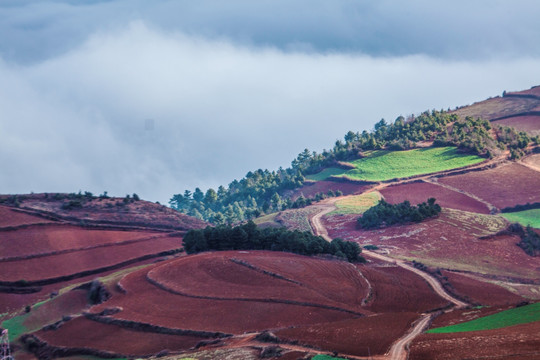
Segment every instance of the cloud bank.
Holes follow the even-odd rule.
[[[459,55],[445,61],[444,50],[438,55],[416,51],[414,45],[402,44],[407,51],[399,52],[390,41],[384,57],[376,51],[347,51],[357,45],[345,35],[350,24],[331,30],[348,13],[353,3],[345,1],[334,7],[327,1],[314,1],[313,12],[300,19],[291,36],[286,35],[292,19],[264,23],[261,13],[272,13],[272,3],[263,1],[257,10],[250,2],[234,1],[237,5],[227,23],[222,2],[203,2],[212,6],[205,8],[183,2],[161,2],[151,9],[138,2],[142,16],[128,12],[124,1],[98,3],[88,0],[83,6],[63,3],[19,3],[0,9],[0,18],[9,12],[10,38],[0,40],[0,165],[0,193],[91,191],[97,193],[104,191],[120,196],[135,192],[146,199],[166,202],[172,195],[186,189],[216,187],[255,169],[286,167],[295,156],[306,147],[318,151],[330,147],[349,130],[368,130],[381,118],[392,120],[399,116],[428,110],[453,107],[500,94],[504,90],[518,90],[539,84],[540,60],[534,45],[526,55],[485,57],[480,50],[472,62]],[[391,19],[402,16],[385,1],[366,7]],[[77,29],[75,35],[59,36],[58,46],[47,50],[48,41],[67,29]],[[176,11],[179,3],[190,17],[181,14],[177,26],[164,15]],[[320,33],[311,35],[317,16],[322,16]],[[88,20],[111,11],[96,27]],[[24,40],[17,46],[9,46],[18,36]],[[233,19],[253,16],[238,25]],[[90,11],[90,15],[82,16],[81,7]],[[28,13],[19,12],[26,7],[36,11]],[[30,41],[29,34],[42,34]],[[292,14],[303,10],[292,7]],[[262,35],[268,29],[268,40]]]

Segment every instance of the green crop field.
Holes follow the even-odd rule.
[[[529,209],[531,210],[518,211],[520,212],[502,213],[501,215],[508,220],[512,222],[516,222],[521,224],[525,226],[529,225],[535,228],[540,228],[540,209]]]
[[[478,156],[459,153],[455,147],[438,147],[434,148],[424,148],[405,151],[393,151],[381,150],[369,152],[367,157],[349,162],[357,168],[348,170],[336,168],[328,168],[315,175],[310,175],[306,178],[313,180],[324,180],[331,176],[338,177],[346,177],[353,180],[374,181],[383,181],[398,178],[403,178],[458,168],[479,163],[486,160]]]
[[[347,359],[337,357],[333,357],[329,355],[326,355],[320,354],[313,357],[312,360],[345,360]]]
[[[349,196],[342,200],[336,202],[336,207],[338,209],[331,213],[333,214],[362,214],[368,209],[373,206],[375,206],[382,197],[378,191],[372,191],[364,194],[353,196]]]
[[[339,168],[329,167],[331,168],[327,168],[316,174],[308,175],[306,177],[307,180],[321,181],[326,179],[330,177],[330,176],[341,175],[347,171],[347,170]]]
[[[511,309],[463,323],[429,330],[427,333],[450,333],[474,331],[489,330],[501,328],[538,321],[540,321],[540,303],[533,304]]]

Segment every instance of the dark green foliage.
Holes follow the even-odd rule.
[[[291,190],[300,187],[304,184],[304,175],[316,173],[327,167],[341,166],[339,162],[365,157],[364,151],[381,149],[396,150],[406,150],[416,148],[419,141],[433,141],[434,146],[456,146],[462,151],[491,158],[505,150],[510,150],[510,159],[518,159],[523,156],[526,148],[530,143],[540,142],[540,136],[532,139],[525,133],[508,127],[492,126],[489,121],[468,117],[462,120],[456,115],[434,110],[427,111],[416,117],[412,116],[406,119],[400,115],[392,124],[382,119],[374,125],[373,131],[347,132],[342,140],[336,141],[333,148],[319,154],[306,149],[299,154],[291,163],[291,168],[276,171],[260,170],[250,172],[242,179],[231,182],[227,188],[221,186],[217,191],[210,189],[203,193],[198,187],[193,193],[187,190],[183,194],[176,194],[169,201],[171,207],[186,214],[210,221],[217,225],[225,223],[235,223],[254,218],[264,213],[306,206],[312,204],[309,200],[302,197],[293,202],[290,198]],[[315,197],[310,201],[317,201],[321,199]]]
[[[532,256],[536,256],[540,255],[540,235],[534,231],[532,227],[528,225],[525,229],[521,224],[515,223],[509,226],[508,230],[519,235],[521,239],[517,245],[523,249],[528,255]]]
[[[310,232],[290,231],[284,228],[270,228],[260,229],[251,221],[250,221],[243,225],[233,227],[226,225],[215,227],[207,227],[201,230],[190,230],[183,239],[185,251],[189,254],[210,250],[266,250],[290,252],[303,255],[329,254],[341,257],[350,261],[366,261],[360,256],[361,250],[357,243],[344,241],[340,239],[334,239],[330,244],[321,237],[312,235]]]
[[[505,213],[523,211],[533,209],[539,209],[540,207],[540,202],[536,202],[534,203],[529,203],[520,205],[516,205],[512,207],[506,207],[502,209],[501,210],[502,213]]]
[[[397,224],[416,222],[421,222],[422,220],[436,216],[440,213],[441,209],[434,198],[429,198],[427,202],[420,203],[416,206],[412,206],[408,200],[401,203],[393,205],[388,203],[384,200],[382,200],[375,206],[367,210],[362,217],[358,218],[358,226],[364,229],[374,229]]]

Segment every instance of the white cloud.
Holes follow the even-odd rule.
[[[209,40],[203,37],[159,30],[142,22],[131,22],[126,28],[95,33],[86,42],[64,54],[35,64],[23,66],[0,61],[0,160],[3,170],[0,177],[1,193],[20,193],[32,191],[106,191],[119,195],[136,192],[147,199],[165,201],[173,194],[197,186],[204,188],[227,183],[253,169],[286,166],[305,147],[319,151],[330,146],[347,131],[369,129],[382,117],[391,120],[400,115],[461,105],[499,94],[504,90],[517,90],[536,85],[540,76],[540,58],[481,60],[473,62],[436,60],[425,56],[413,56],[384,58],[342,53],[325,54],[283,51],[269,47],[250,47],[223,40]],[[145,130],[146,119],[154,119],[154,130]]]

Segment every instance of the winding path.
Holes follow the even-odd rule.
[[[438,295],[452,303],[458,308],[466,307],[468,304],[459,300],[448,294],[437,280],[430,275],[409,265],[402,260],[396,259],[370,251],[363,249],[362,254],[368,257],[385,261],[390,262],[407,270],[411,271],[425,279],[428,283]],[[412,340],[423,332],[428,325],[433,315],[427,314],[423,314],[413,327],[412,330],[399,339],[394,343],[385,357],[386,359],[397,360],[402,360],[407,359],[407,346]],[[328,232],[321,222],[322,216],[331,212],[335,209],[335,202],[344,197],[328,199],[318,205],[322,210],[311,218],[310,222],[315,234],[320,236],[328,241],[332,240],[328,234]]]

